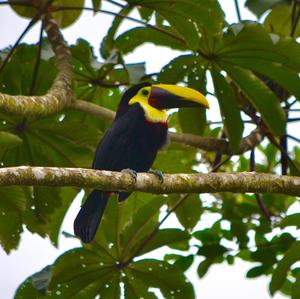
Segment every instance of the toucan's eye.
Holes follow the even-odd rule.
[[[147,96],[149,93],[149,91],[145,89],[142,90],[142,95]]]

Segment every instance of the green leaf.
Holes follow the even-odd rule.
[[[300,242],[295,242],[285,254],[284,256],[279,262],[274,272],[273,273],[271,281],[269,288],[272,295],[283,286],[285,279],[286,281],[287,274],[290,269],[292,265],[300,259]]]
[[[300,213],[297,213],[286,216],[280,223],[279,225],[282,229],[283,228],[290,226],[296,226],[298,229],[300,226]]]
[[[171,36],[159,31],[153,30],[152,28],[142,27],[137,27],[129,30],[117,37],[115,41],[115,46],[122,54],[126,54],[133,51],[136,48],[144,43],[152,43],[158,46],[165,46],[173,49],[180,50],[185,50],[185,46],[183,42]],[[169,27],[164,26],[161,30],[175,34],[177,33],[172,32]]]
[[[264,27],[255,23],[244,23],[241,25],[237,25],[231,26],[224,36],[223,40],[216,45],[216,53],[218,57],[218,60],[222,59],[234,58],[238,61],[248,61],[248,65],[253,61],[264,61],[267,65],[272,67],[272,63],[282,65],[296,72],[298,72],[300,68],[300,58],[298,57],[300,50],[299,44],[293,39],[288,37],[282,38],[269,34]],[[253,40],[255,40],[255,44],[253,44]]]
[[[199,248],[197,254],[205,257],[209,259],[213,259],[221,257],[223,257],[223,254],[228,251],[228,248],[224,247],[223,245],[217,244],[207,244],[209,245],[204,245]]]
[[[261,114],[263,119],[266,123],[275,136],[280,136],[285,134],[285,129],[286,121],[285,114],[283,110],[280,106],[279,100],[269,88],[258,78],[250,71],[241,68],[236,66],[226,65],[228,64],[222,64],[223,68],[228,74],[232,78],[249,100],[254,106]]]
[[[9,132],[1,131],[0,132],[0,137],[1,151],[4,150],[5,150],[19,146],[22,142],[22,139],[18,136]]]
[[[161,292],[165,298],[170,298],[170,296],[175,299],[184,299],[195,298],[194,292],[191,284],[186,279],[182,271],[180,271],[178,267],[169,264],[163,261],[148,259],[149,260],[144,260],[133,263],[126,271],[126,275],[130,277],[134,276],[135,278],[133,282],[131,279],[131,284],[136,286],[145,285],[149,288],[152,287],[159,288]],[[125,289],[128,287],[125,281]],[[141,298],[139,297],[127,297],[130,298]]]
[[[20,285],[16,291],[14,298],[16,299],[27,298],[44,298],[44,296],[48,288],[52,274],[51,270],[51,266],[47,266],[39,272],[36,273],[32,275],[28,278]]]
[[[53,243],[53,245],[57,246],[59,233],[61,225],[65,216],[65,214],[70,204],[74,198],[77,192],[73,189],[69,188],[61,188],[39,187],[35,187],[32,194],[28,197],[27,202],[28,207],[22,214],[22,218],[24,223],[31,232],[35,232],[44,237],[48,235]]]
[[[195,149],[190,147],[188,148],[182,145],[178,144],[170,144],[167,148],[159,152],[153,166],[152,165],[153,169],[158,169],[165,173],[183,173],[192,171],[192,166],[195,165],[196,159],[196,153]],[[176,161],[176,163],[173,162]]]
[[[179,258],[175,261],[174,265],[178,267],[183,271],[184,271],[184,272],[188,270],[192,264],[194,260],[194,255],[190,254],[192,255],[184,256],[183,256]]]
[[[207,124],[206,113],[205,109],[199,108],[194,108],[190,109],[188,108],[181,108],[178,113],[178,118],[183,132],[185,133],[189,133],[197,135],[203,135],[203,133]]]
[[[34,72],[34,66],[38,50],[36,46],[32,45],[21,44],[16,49],[14,53],[9,61],[5,67],[0,77],[0,87],[3,93],[15,95],[22,94],[27,96],[30,92],[31,84]],[[34,91],[35,95],[42,95],[46,93],[51,86],[56,74],[56,69],[52,63],[41,58],[39,66],[39,71],[37,74],[36,82]]]
[[[247,243],[249,240],[249,238],[247,234],[248,232],[248,225],[238,220],[231,220],[231,233],[235,236],[237,237],[240,248],[246,248],[247,244]]]
[[[219,103],[224,123],[225,130],[228,137],[231,149],[233,152],[237,152],[239,149],[243,134],[244,126],[240,113],[237,101],[235,97],[232,89],[218,69],[214,68],[211,73],[213,80],[215,90]]]
[[[27,201],[24,188],[15,186],[13,187],[8,186],[10,187],[1,186],[0,191],[0,199],[1,197],[0,204],[0,211],[8,212],[24,212],[26,209],[27,205]]]
[[[266,27],[268,31],[283,36],[290,36],[291,32],[291,19],[292,11],[290,6],[284,5],[276,5],[278,6],[274,7],[268,15],[264,22],[264,26]],[[300,28],[299,23],[298,23],[295,30],[294,35],[295,38],[299,37],[300,33]]]
[[[270,267],[263,265],[259,266],[257,266],[252,268],[247,272],[246,277],[249,278],[256,278],[258,277],[266,274],[270,268]]]
[[[131,4],[136,4],[140,6],[149,8],[155,11],[166,19],[169,23],[187,42],[191,49],[196,50],[201,36],[200,30],[208,31],[211,34],[215,35],[219,34],[222,30],[224,19],[224,15],[218,2],[214,0],[213,1],[207,0],[198,1],[188,0],[184,1],[176,0],[159,1],[145,0],[140,1],[132,0],[127,2]],[[214,16],[212,19],[209,12],[214,11]]]
[[[223,59],[225,63],[225,61],[238,66],[251,70],[260,75],[264,78],[265,82],[267,82],[271,80],[276,83],[287,91],[296,96],[296,97],[300,96],[300,88],[299,86],[300,80],[297,73],[293,69],[289,68],[285,65],[280,62],[269,62],[265,60],[257,58],[252,58],[248,57],[244,58],[238,56],[227,57]]]
[[[298,273],[296,275],[296,279],[292,286],[291,291],[291,299],[298,299],[300,296],[300,271],[298,271]]]
[[[201,262],[200,263],[197,269],[197,271],[199,278],[203,278],[209,269],[210,267],[214,262],[214,260],[210,258],[207,258]]]
[[[58,208],[54,210],[50,217],[51,219],[48,223],[47,229],[47,233],[49,236],[51,241],[54,246],[58,247],[59,234],[61,229],[62,224],[68,210],[77,193],[77,190],[69,188],[60,188],[60,198],[62,198],[62,203]]]
[[[101,0],[92,0],[93,8],[95,13],[99,10],[101,9]]]
[[[245,4],[246,7],[251,11],[258,17],[260,17],[268,10],[272,8],[276,5],[281,4],[285,4],[289,5],[292,1],[293,0],[263,0],[265,1],[257,0],[247,0]]]
[[[18,245],[20,240],[20,234],[23,230],[22,225],[22,221],[18,212],[10,212],[0,211],[0,243],[3,248],[7,254],[9,254],[11,250],[17,248]]]
[[[77,9],[75,10],[68,10],[54,11],[53,14],[54,18],[55,18],[59,25],[59,27],[64,28],[71,25],[72,24],[78,19],[82,11],[83,10]],[[13,10],[19,15],[26,18],[30,18],[34,17],[37,13],[37,12],[36,8],[28,6],[27,6],[10,5]],[[51,6],[66,6],[66,7],[74,5],[74,1],[70,0],[57,0],[52,3],[51,2]],[[84,5],[84,0],[80,0],[76,1],[76,7],[83,7]],[[15,1],[8,1],[13,3]],[[46,2],[42,2],[40,3],[44,3]]]
[[[184,241],[186,241],[190,239],[190,235],[186,232],[179,229],[171,228],[173,229],[163,229],[159,230],[147,244],[143,249],[140,254],[144,254],[151,251],[161,247],[164,246],[173,246],[177,244],[175,243],[180,243]]]
[[[107,34],[103,39],[100,46],[100,52],[102,57],[106,59],[115,51],[115,36],[118,29],[122,23],[124,19],[124,17],[120,17],[116,16],[114,19],[112,24]],[[119,14],[123,16],[127,16],[131,11],[134,7],[130,5],[126,5],[128,6],[124,6],[120,11]]]
[[[21,214],[26,210],[27,206],[27,202],[25,192],[25,188],[17,187],[1,187],[0,192],[0,243],[4,250],[9,254],[12,249],[16,249],[18,247],[20,240],[20,236],[23,231],[22,224],[22,219]]]
[[[203,211],[202,204],[198,194],[191,194],[184,202],[180,204],[180,206],[176,209],[175,213],[177,218],[182,226],[187,230],[192,230],[194,227],[198,222],[199,221]],[[170,208],[179,200],[179,196],[173,195],[172,195],[168,197],[170,198],[168,204]]]
[[[182,55],[177,57],[171,61],[165,66],[164,66],[162,70],[158,76],[158,82],[173,84],[181,82],[188,82],[193,81],[193,86],[192,87],[200,91],[204,92],[205,90],[203,87],[205,80],[205,70],[207,66],[207,62],[202,58],[198,56],[190,55]],[[194,77],[187,77],[192,75]]]
[[[141,242],[146,238],[148,238],[149,234],[153,231],[157,224],[158,220],[159,210],[166,200],[162,197],[152,196],[152,198],[138,209],[134,212],[135,211],[127,211],[126,207],[122,210],[123,214],[131,213],[131,217],[124,222],[122,232],[120,236],[123,244],[124,252],[122,253],[123,257],[129,257],[135,251],[134,248],[139,247]],[[130,201],[132,201],[132,198],[130,198],[126,201],[126,205],[130,204]],[[150,243],[155,242],[152,238]]]
[[[52,268],[51,266],[47,266],[41,271],[33,275],[30,279],[33,286],[36,289],[40,292],[45,293],[47,290],[52,277]]]

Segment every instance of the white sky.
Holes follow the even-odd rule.
[[[40,270],[45,266],[54,262],[57,257],[66,250],[80,245],[79,241],[67,239],[61,236],[59,249],[54,248],[49,241],[41,238],[36,234],[26,232],[23,236],[19,249],[8,256],[0,247],[0,299],[11,299],[17,286],[30,275]],[[222,265],[214,265],[203,279],[199,280],[196,273],[196,266],[188,271],[188,277],[193,282],[198,299],[214,299],[218,298],[231,299],[251,299],[255,298],[264,299],[270,298],[267,288],[270,278],[246,279],[244,274],[255,264],[249,264],[238,260],[234,266]],[[75,43],[76,39],[80,37],[90,41],[97,53],[101,40],[112,22],[112,17],[104,15],[94,15],[85,11],[75,25],[63,30],[63,35],[69,43]],[[180,54],[180,52],[148,44],[137,49],[126,57],[127,62],[145,61],[148,73],[160,71],[161,67]],[[20,18],[8,8],[0,6],[0,49],[13,44],[28,23],[28,21]],[[73,221],[78,211],[81,199],[77,197],[68,213],[63,225],[63,230],[72,232]],[[233,0],[219,0],[226,14],[228,23],[232,23],[237,21]],[[39,26],[35,26],[22,41],[30,43],[38,41],[39,31]],[[202,226],[210,226],[215,219],[212,215],[204,218]],[[248,11],[242,8],[242,19],[253,19],[253,15]],[[121,31],[136,25],[131,22],[125,22],[122,26]],[[112,8],[103,2],[103,10]],[[273,299],[285,298],[278,294]],[[241,9],[245,1],[239,0]],[[175,216],[168,222],[174,224]]]

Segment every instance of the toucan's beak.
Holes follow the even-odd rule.
[[[151,89],[151,93],[148,100],[149,104],[155,108],[162,110],[165,109],[187,107],[198,107],[209,108],[209,104],[207,100],[204,95],[197,91],[191,88],[174,85],[164,84],[158,84],[156,85],[152,85]]]

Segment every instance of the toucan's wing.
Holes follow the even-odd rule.
[[[110,129],[106,133],[98,145],[95,155],[92,167],[96,169],[119,171],[123,169],[130,168],[139,172],[148,170],[151,166],[156,155],[157,149],[150,146],[152,142],[145,126],[145,120],[143,110],[137,105],[133,105],[126,114],[114,121]]]

